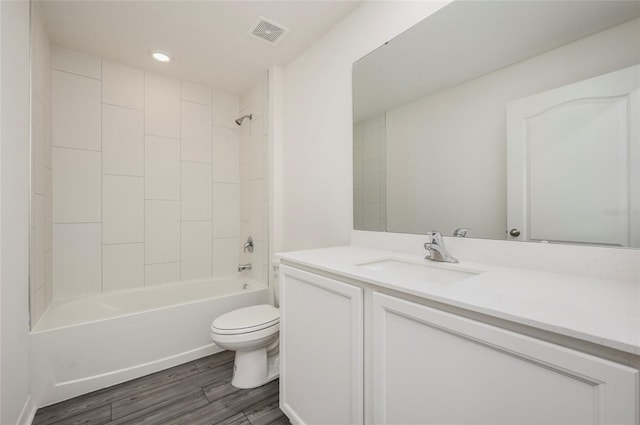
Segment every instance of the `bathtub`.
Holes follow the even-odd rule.
[[[221,351],[210,339],[209,326],[214,318],[233,309],[268,302],[268,287],[258,282],[246,279],[205,279],[167,284],[53,302],[29,335],[32,395],[37,406],[43,406],[151,373]]]

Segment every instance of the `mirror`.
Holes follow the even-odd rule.
[[[640,1],[541,1],[455,1],[353,64],[354,229],[422,234],[433,229],[452,236],[455,229],[467,228],[466,237],[640,247]]]

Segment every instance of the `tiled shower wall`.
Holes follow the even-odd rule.
[[[354,141],[353,166],[354,174],[353,178],[354,190],[353,198],[354,226],[354,230],[386,231],[386,121],[385,112],[354,124],[353,133]]]
[[[115,63],[94,56],[54,46],[52,63],[53,137],[53,298],[63,298],[208,276],[236,276],[242,244],[240,228],[241,175],[240,134],[234,121],[240,114],[240,97]]]
[[[51,46],[44,27],[40,6],[37,2],[32,2],[31,45],[32,68],[31,83],[32,87],[31,100],[32,119],[31,138],[31,196],[30,263],[30,310],[32,323],[37,322],[53,298],[52,245],[52,174],[51,121]]]
[[[268,233],[268,192],[267,188],[268,174],[267,148],[268,128],[267,124],[268,118],[268,77],[266,73],[252,88],[240,98],[240,116],[252,114],[252,121],[245,120],[240,130],[240,227],[241,243],[244,243],[250,234],[255,240],[254,253],[243,252],[241,256],[241,263],[252,263],[251,277],[264,283],[268,283],[268,245],[267,241]]]

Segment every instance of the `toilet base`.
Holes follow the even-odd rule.
[[[266,347],[260,349],[247,351],[236,351],[233,373],[233,377],[231,383],[235,388],[246,389],[253,388],[261,386],[275,379],[279,376],[279,353],[268,355]]]

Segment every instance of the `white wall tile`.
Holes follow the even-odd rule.
[[[237,268],[240,261],[239,254],[239,238],[224,238],[222,239],[213,239],[213,275],[217,277],[234,277],[238,275]]]
[[[187,280],[202,277],[211,276],[212,272],[212,225],[210,221],[205,222],[182,222],[181,237],[181,280]]]
[[[250,109],[252,105],[251,104],[251,91],[247,91],[249,92],[246,92],[240,96],[240,102],[239,106],[241,111]]]
[[[151,264],[145,266],[145,285],[151,285],[165,283],[176,282],[180,281],[180,262],[173,262],[171,263]]]
[[[135,243],[133,244],[103,245],[102,251],[103,257],[103,292],[128,289],[144,286],[144,243]]]
[[[240,196],[239,200],[240,210],[239,212],[240,220],[247,221],[251,220],[250,211],[250,201],[249,170],[250,166],[248,165],[240,165],[240,183],[239,188]],[[214,199],[214,209],[215,207],[215,197]]]
[[[103,212],[102,223],[103,244],[118,244],[138,242],[144,242],[144,179],[140,177],[135,177],[111,175],[103,175],[103,184],[102,207]]]
[[[372,204],[364,204],[363,209],[363,226],[364,230],[373,230],[371,231],[379,230],[378,228],[380,223],[379,212],[379,204],[376,203]]]
[[[181,219],[184,221],[211,221],[212,217],[212,164],[189,162],[182,161],[181,166]]]
[[[45,198],[45,206],[44,204],[45,212],[45,250],[52,250],[52,237],[53,215],[53,175],[51,169],[45,167],[45,179],[46,183]]]
[[[32,181],[32,191],[37,193],[44,194],[46,184],[44,178],[46,139],[46,117],[45,108],[39,98],[32,96]]]
[[[249,274],[252,278],[260,282],[264,282],[264,264],[266,260],[266,256],[265,243],[261,241],[256,241],[253,253],[249,257],[249,261],[252,265],[252,269]]]
[[[31,244],[30,251],[31,255],[30,260],[30,284],[33,289],[43,286],[45,282],[45,204],[45,196],[35,193],[32,197],[31,213],[32,217],[31,223],[32,227],[30,232]]]
[[[31,287],[32,292],[30,302],[30,309],[29,311],[32,324],[36,324],[40,319],[44,313],[47,305],[45,299],[45,290],[44,285],[36,289]]]
[[[89,224],[54,224],[53,270],[54,290],[54,299],[66,298],[99,293],[101,289],[101,227],[99,223],[91,223]]]
[[[354,189],[353,194],[354,205],[353,206],[353,223],[354,229],[358,230],[362,230],[364,225],[364,212],[363,193],[363,189]]]
[[[101,58],[99,57],[54,45],[52,52],[52,65],[53,69],[80,75],[96,79],[101,79]]]
[[[191,161],[212,163],[212,126],[211,107],[187,101],[182,101],[181,116],[181,159]]]
[[[101,85],[100,81],[60,71],[53,71],[52,101],[52,134],[54,146],[66,147],[98,151],[101,151]]]
[[[101,168],[100,153],[73,149],[53,148],[53,219],[55,223],[64,223],[101,222]]]
[[[363,151],[362,147],[354,147],[353,152],[353,185],[354,189],[363,189]]]
[[[157,199],[180,200],[180,144],[179,140],[165,138],[153,136],[145,136],[145,199]]]
[[[145,72],[145,134],[171,138],[180,139],[180,81],[168,78],[156,74]]]
[[[180,261],[180,201],[175,201],[147,200],[145,203],[145,264],[163,263]]]
[[[239,183],[239,147],[240,143],[238,130],[214,126],[213,131],[213,180],[218,182]]]
[[[264,181],[260,178],[259,180],[250,181],[250,216],[251,224],[250,231],[255,240],[263,241],[265,236],[263,232],[263,208],[264,204],[263,187]]]
[[[108,105],[102,105],[102,172],[106,174],[113,174],[139,176],[144,176],[144,119],[143,112],[126,108]]]
[[[46,92],[45,97],[45,141],[44,160],[45,166],[51,169],[52,165],[52,159],[51,155],[52,141],[52,93],[51,89]]]
[[[380,131],[378,119],[377,117],[364,121],[363,126],[363,156],[365,160],[373,159],[379,157],[379,135]]]
[[[206,105],[211,106],[212,96],[212,90],[207,87],[198,85],[183,81],[181,84],[181,98],[184,100]]]
[[[53,295],[53,251],[52,249],[45,252],[45,300],[47,306],[52,299]]]
[[[264,138],[262,133],[263,119],[262,117],[254,117],[251,123],[251,140],[249,150],[250,176],[249,174],[250,181],[264,177],[264,167],[266,160],[264,153]]]
[[[379,175],[379,159],[372,159],[370,160],[365,160],[363,164],[363,187],[364,203],[375,203],[379,202],[379,194],[380,190],[379,183],[380,176]]]
[[[230,238],[239,236],[239,188],[237,184],[221,183],[213,183],[213,237],[218,238]]]
[[[247,124],[242,126],[239,131],[240,138],[239,149],[239,161],[240,165],[245,165],[251,162],[251,126],[248,122]]]
[[[102,102],[108,104],[142,110],[144,105],[144,71],[109,61],[103,60],[102,65]]]
[[[240,116],[239,97],[236,95],[224,92],[214,90],[212,94],[212,105],[213,125],[234,129],[238,128],[234,121]]]

